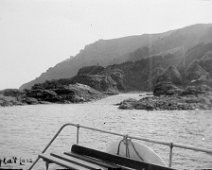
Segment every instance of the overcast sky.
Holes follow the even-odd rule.
[[[0,0],[0,89],[9,88],[17,88],[21,85],[37,77],[42,73],[59,62],[77,54],[85,45],[93,42],[99,39],[108,39],[133,35],[139,35],[145,33],[156,33],[178,28],[189,25],[199,23],[212,23],[212,1],[208,0]]]

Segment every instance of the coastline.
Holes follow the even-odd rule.
[[[4,107],[11,106],[17,106],[45,104],[61,104],[80,103],[84,103],[86,102],[98,100],[103,98],[107,96],[108,94],[98,91],[86,85],[77,83],[75,84],[71,84],[68,86],[63,86],[59,88],[51,89],[33,89],[24,91],[20,91],[16,89],[8,89],[0,93],[0,106]]]
[[[186,110],[184,111],[167,111],[125,110],[118,109],[118,108],[115,104],[127,98],[134,98],[138,99],[147,95],[139,92],[138,94],[120,93],[119,95],[109,96],[98,101],[79,104],[65,104],[29,105],[25,107],[3,107],[0,109],[1,121],[1,128],[0,133],[2,137],[0,141],[2,144],[1,150],[2,156],[9,158],[13,156],[25,158],[32,158],[33,161],[36,157],[58,129],[60,125],[69,122],[77,123],[98,128],[103,128],[106,130],[116,131],[125,134],[132,134],[136,136],[168,141],[191,145],[195,144],[195,146],[210,148],[210,144],[211,135],[210,131],[211,123],[210,124],[211,116],[210,111],[195,110],[191,111]],[[201,160],[199,159],[199,155],[195,153],[195,162],[187,157],[190,152],[185,152],[181,150],[174,150],[175,155],[174,158],[174,166],[179,169],[183,167],[190,169],[200,166],[199,161],[204,160],[206,162],[201,166],[207,166],[211,159],[211,157],[207,155],[202,155]],[[55,143],[56,148],[60,151],[64,151],[63,147],[70,148],[71,141],[75,141],[75,131],[69,130],[64,133],[59,143]],[[108,139],[102,140],[102,135],[98,136],[99,141],[94,143],[92,139],[87,141],[88,145],[96,147],[101,150],[103,146],[107,146],[109,140],[114,141],[112,137]],[[155,144],[153,148],[159,152],[165,161],[168,157],[164,148]],[[86,135],[85,139],[93,137],[91,133],[81,133]],[[79,142],[83,145],[83,139]],[[187,162],[182,161],[186,158]],[[20,143],[15,139],[19,139]]]

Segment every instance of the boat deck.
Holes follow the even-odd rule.
[[[44,154],[40,154],[39,157],[43,159],[46,163],[46,169],[48,169],[50,163],[53,163],[72,170],[104,170],[102,169],[111,170],[173,170],[172,168],[164,167],[161,166],[148,163],[139,161],[137,161],[127,158],[115,155],[85,147],[76,144],[72,146],[71,152],[65,152],[61,154],[56,153]]]
[[[140,137],[135,137],[114,132],[111,132],[104,130],[94,128],[71,123],[66,123],[60,128],[41,153],[29,168],[29,170],[32,170],[36,163],[42,158],[46,163],[46,169],[48,169],[50,162],[72,170],[99,169],[110,170],[114,169],[133,170],[175,170],[171,168],[172,164],[173,150],[174,147],[179,148],[191,150],[199,152],[203,152],[212,155],[212,150],[203,148],[198,148],[196,147],[183,145],[170,142],[158,141],[159,140],[148,139]],[[170,149],[169,156],[169,160],[168,167],[161,166],[141,161],[137,161],[132,159],[115,155],[85,147],[79,145],[79,135],[80,129],[85,129],[93,131],[98,132],[109,134],[117,136],[122,137],[127,141],[128,139],[149,142],[162,145],[168,146]],[[53,153],[47,154],[46,152],[61,132],[65,127],[76,127],[76,144],[73,145],[70,152],[59,153]]]

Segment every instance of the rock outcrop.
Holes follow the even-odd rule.
[[[150,110],[190,110],[201,109],[208,110],[212,109],[212,88],[204,84],[188,85],[184,87],[179,87],[169,81],[163,81],[157,83],[154,87],[154,88],[153,92],[154,96],[145,97],[140,99],[141,100],[129,99],[125,100],[118,104],[120,109],[129,109]]]
[[[153,93],[155,96],[168,95],[166,96],[176,95],[180,95],[178,94],[182,93],[182,89],[181,89],[175,85],[171,82],[161,81],[163,82],[159,82],[154,86]]]
[[[139,100],[132,99],[132,98],[125,100],[118,104],[120,109],[129,109],[150,110],[194,110],[199,109],[208,110],[212,109],[212,89],[206,85],[202,85],[200,86],[188,86],[184,89],[182,89],[176,93],[168,93],[164,90],[164,91],[160,90],[157,94],[157,96],[150,96],[142,98]],[[161,86],[166,86],[160,88],[165,89],[167,88],[168,85],[168,91],[174,89],[174,92],[177,88],[178,89],[175,85],[173,88],[173,84],[170,83],[166,84],[161,84]]]
[[[115,69],[108,67],[109,68],[105,68],[98,66],[88,66],[90,67],[85,67],[79,70],[78,74],[69,81],[72,83],[80,83],[85,84],[95,89],[104,93],[111,94],[115,94],[119,92],[120,91],[124,91],[123,77],[123,71],[119,69]]]
[[[7,90],[3,91],[0,95],[0,106],[4,106],[23,105],[46,104],[51,103],[71,103],[88,102],[88,101],[100,99],[106,95],[86,85],[80,84],[79,83],[66,85],[57,84],[54,82],[47,82],[43,84],[38,84],[34,86],[33,87],[32,89],[23,91],[13,90]],[[4,95],[4,93],[6,94],[8,95]],[[13,93],[16,92],[15,94]]]
[[[195,100],[194,99],[191,103],[191,99],[189,100],[190,102],[187,102],[188,99],[179,98],[173,97],[168,96],[170,97],[165,96],[161,97],[157,96],[158,97],[153,96],[155,97],[146,97],[139,100],[132,101],[132,99],[130,100],[126,100],[120,103],[119,104],[119,108],[122,109],[128,109],[147,110],[149,111],[154,110],[191,110],[196,109],[196,105],[197,101]]]
[[[46,73],[42,74],[39,78],[21,88],[33,87],[30,90],[20,91],[12,89],[0,93],[0,105],[6,105],[7,101],[11,105],[17,102],[17,105],[22,104],[36,104],[48,102],[59,103],[82,102],[100,98],[106,94],[117,94],[118,92],[141,91],[153,91],[155,96],[138,101],[129,100],[125,102],[119,107],[128,108],[134,108],[151,110],[158,109],[180,109],[209,108],[211,102],[210,95],[212,84],[212,39],[212,25],[197,25],[177,30],[171,31],[161,34],[136,36],[112,40],[101,40],[88,46],[76,56],[58,64],[54,67],[49,69]],[[148,44],[150,39],[152,44]],[[46,81],[48,78],[53,80]],[[106,67],[104,67],[109,64],[113,64]],[[34,82],[42,82],[36,84]]]
[[[209,110],[207,109],[212,109],[212,84],[210,84],[211,80],[211,76],[209,72],[208,72],[200,66],[201,61],[195,61],[191,64],[190,64],[188,68],[184,67],[181,67],[181,73],[178,70],[175,66],[170,66],[163,72],[159,75],[155,82],[153,86],[153,92],[154,96],[142,98],[140,100],[130,99],[122,101],[119,105],[119,109],[131,109],[154,110],[185,110],[204,109]],[[181,74],[183,72],[183,77]]]

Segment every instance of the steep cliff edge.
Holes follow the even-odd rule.
[[[135,61],[147,58],[154,55],[159,55],[174,54],[178,56],[183,56],[186,51],[190,48],[202,42],[206,43],[212,40],[212,24],[199,24],[191,26],[158,34],[147,34],[114,39],[110,40],[100,40],[92,44],[88,45],[82,50],[76,56],[66,60],[49,69],[34,80],[21,86],[20,89],[30,88],[35,84],[44,82],[47,80],[66,78],[70,78],[77,74],[78,71],[81,67],[95,65],[107,66],[113,64],[119,64],[128,61]]]

